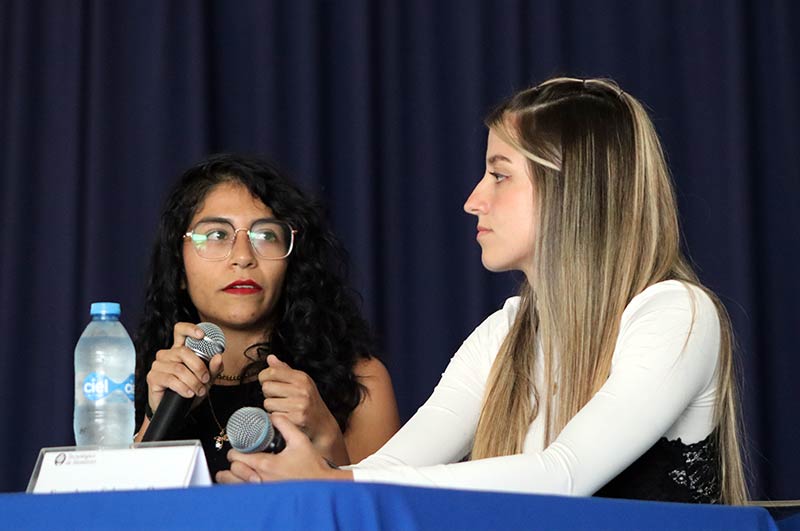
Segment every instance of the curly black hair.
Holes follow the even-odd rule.
[[[276,316],[268,344],[253,345],[247,350],[257,352],[251,364],[263,364],[267,353],[271,352],[294,368],[306,372],[315,382],[322,398],[344,432],[350,416],[366,391],[354,375],[353,369],[359,359],[372,357],[374,344],[369,326],[361,314],[356,293],[346,285],[348,257],[342,246],[325,223],[319,203],[305,195],[285,178],[271,163],[258,158],[233,154],[217,154],[203,160],[186,171],[172,189],[163,208],[152,254],[142,319],[134,338],[137,355],[136,380],[136,424],[141,426],[148,393],[146,378],[158,350],[172,346],[174,323],[199,321],[198,313],[184,288],[183,237],[192,218],[209,192],[220,183],[240,183],[272,210],[276,218],[287,221],[297,232],[294,249],[289,257],[281,298],[275,308]]]

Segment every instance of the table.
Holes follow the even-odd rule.
[[[186,489],[42,495],[18,493],[0,495],[0,530],[126,530],[133,529],[242,531],[247,530],[392,530],[545,530],[549,531],[664,530],[755,531],[780,529],[766,509],[758,507],[733,507],[653,502],[431,489],[375,484],[329,481],[292,481],[271,484],[219,485]]]

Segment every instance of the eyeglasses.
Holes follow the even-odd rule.
[[[184,234],[183,238],[190,240],[197,255],[201,258],[207,260],[222,260],[228,258],[232,251],[238,232],[243,231],[247,233],[250,242],[256,254],[262,258],[270,260],[278,260],[286,258],[292,252],[296,232],[287,222],[271,219],[257,221],[249,228],[234,228],[232,224],[223,220],[200,221],[191,231]]]

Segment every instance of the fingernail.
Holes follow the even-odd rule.
[[[200,388],[197,394],[200,396],[204,396],[206,391],[205,388]]]
[[[210,377],[208,374],[204,374],[202,377],[202,381],[205,383],[207,383],[209,381]]]
[[[253,475],[248,478],[248,480],[249,482],[254,483],[260,483],[261,481],[260,477],[257,475]]]

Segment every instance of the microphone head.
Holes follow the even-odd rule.
[[[218,326],[212,323],[207,322],[203,322],[196,325],[204,331],[205,335],[202,339],[198,339],[191,337],[187,337],[185,341],[186,346],[207,362],[215,355],[224,352],[226,343],[224,334]]]
[[[226,425],[226,431],[230,443],[233,448],[244,453],[254,453],[264,451],[273,441],[275,431],[266,411],[257,407],[243,407],[233,412]]]

